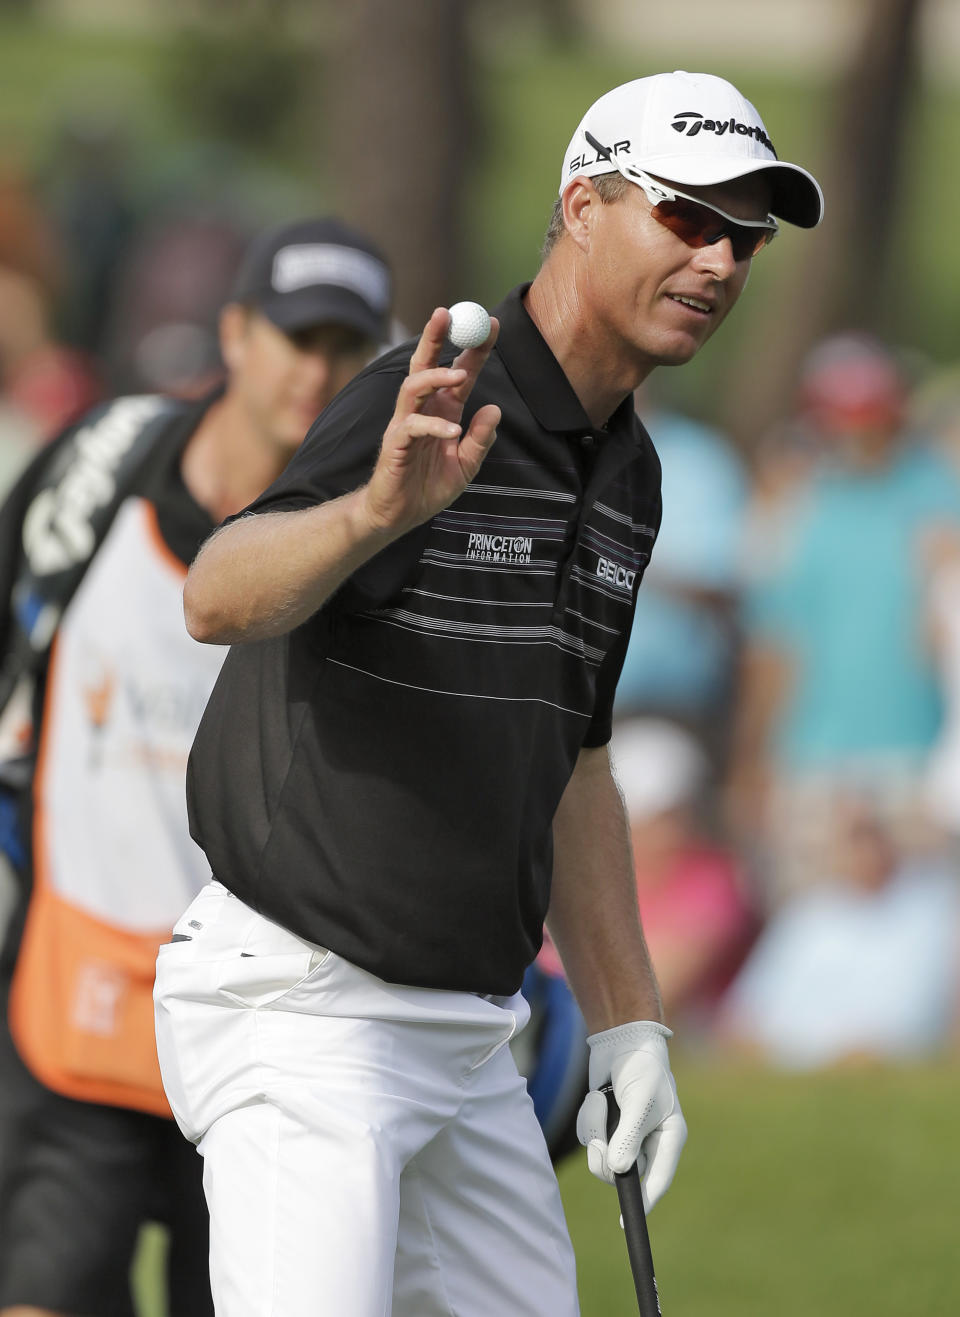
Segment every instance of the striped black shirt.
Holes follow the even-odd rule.
[[[609,740],[613,697],[631,626],[635,596],[660,520],[660,463],[627,398],[602,431],[593,429],[557,362],[527,314],[519,287],[498,308],[501,336],[472,393],[463,425],[480,405],[495,401],[503,411],[497,439],[477,477],[453,505],[370,560],[307,622],[285,637],[231,649],[194,743],[187,783],[192,830],[219,881],[269,917],[391,982],[493,993],[512,993],[540,945],[552,865],[552,818],[581,748]],[[358,487],[370,474],[413,349],[408,343],[374,362],[329,405],[283,476],[249,509],[255,512],[306,507]]]

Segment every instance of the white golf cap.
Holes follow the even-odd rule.
[[[771,214],[803,228],[813,228],[823,215],[823,191],[810,173],[799,166],[779,161],[757,110],[728,81],[714,75],[677,71],[638,79],[614,88],[596,101],[584,115],[566,151],[559,193],[578,175],[591,177],[618,171],[614,158],[679,186],[717,184],[762,171],[772,185]],[[603,149],[601,154],[587,139],[588,132]]]

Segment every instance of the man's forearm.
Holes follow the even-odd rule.
[[[574,774],[563,797],[554,822],[555,861],[548,926],[591,1034],[629,1021],[663,1019],[660,996],[643,937],[638,911],[632,854],[623,803],[609,768],[609,757],[605,748],[582,751]]]
[[[393,533],[371,527],[366,515],[362,489],[305,510],[259,514],[242,518],[215,533],[201,551],[190,570],[184,590],[184,612],[188,630],[197,639],[208,643],[229,644],[264,639],[288,632],[313,615],[349,575],[397,536]]]

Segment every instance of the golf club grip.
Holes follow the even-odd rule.
[[[641,1317],[662,1317],[643,1202],[640,1177],[636,1166],[626,1173],[615,1175],[616,1184],[631,1270]],[[608,1139],[612,1136],[620,1117],[620,1111],[610,1085],[603,1088],[607,1103],[607,1129]]]

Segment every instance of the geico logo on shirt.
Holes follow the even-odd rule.
[[[596,575],[612,584],[616,587],[630,592],[633,587],[636,573],[600,555],[597,566]]]

